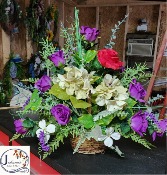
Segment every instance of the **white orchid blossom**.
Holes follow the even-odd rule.
[[[38,139],[40,135],[41,130],[43,133],[44,131],[45,137],[45,143],[47,143],[50,138],[50,134],[55,132],[56,127],[54,126],[56,125],[50,124],[47,126],[46,127],[46,122],[44,119],[40,121],[39,124],[39,128],[36,132]]]
[[[120,133],[116,132],[113,131],[115,130],[111,127],[109,128],[107,128],[105,132],[106,132],[106,135],[101,135],[98,139],[98,141],[104,141],[104,145],[108,147],[111,147],[113,144],[113,138],[115,140],[119,140],[121,136]]]

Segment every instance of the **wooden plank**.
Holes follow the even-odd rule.
[[[100,6],[96,7],[96,27],[98,30],[99,26],[99,7]]]
[[[27,62],[30,58],[32,53],[33,53],[33,49],[32,42],[29,37],[28,35],[28,31],[27,28],[25,32],[26,34],[26,54]],[[24,15],[26,12],[26,8],[29,6],[30,0],[24,0],[24,8],[25,6],[24,11]]]
[[[99,7],[96,7],[96,28],[99,29]],[[95,42],[98,43],[99,41],[99,39],[98,36]],[[98,45],[94,46],[97,48],[95,49],[98,49]]]
[[[26,54],[27,56],[26,49],[26,34],[25,30],[26,31],[25,27],[24,22],[20,22],[18,29],[20,31],[17,33],[11,33],[11,38],[10,42],[11,46],[11,52],[13,52],[15,54],[19,54],[22,58],[22,59],[26,61]],[[22,10],[25,9],[24,1],[22,0],[17,0],[16,2],[19,4]]]
[[[156,77],[159,69],[160,67],[161,62],[163,57],[164,51],[167,41],[167,28],[166,31],[164,35],[163,40],[161,44],[161,45],[156,61],[156,65],[151,78],[147,89],[147,93],[145,97],[145,101],[147,101],[149,99],[150,95],[151,95],[155,80]]]
[[[63,0],[61,1],[68,5],[73,6],[77,6],[77,0]]]
[[[167,91],[166,94],[164,98],[163,108],[161,109],[159,119],[163,119],[165,117],[165,113],[167,109],[166,110],[167,106]]]
[[[112,33],[110,30],[115,28],[115,24],[118,24],[118,21],[120,21],[125,18],[126,12],[126,6],[120,6],[114,7],[110,6],[108,7],[100,7],[100,22],[99,26],[100,34],[100,45],[99,43],[100,49],[101,49],[105,47],[107,43],[109,43],[110,38]],[[125,23],[122,23],[119,30],[116,33],[116,39],[113,40],[114,43],[115,41],[115,46],[114,44],[113,49],[117,51],[119,56],[120,60],[123,61],[123,57],[124,39],[125,27]]]
[[[78,8],[79,10],[79,14],[80,26],[88,26],[92,28],[96,27],[96,9],[95,7],[92,7],[88,8]]]
[[[129,16],[126,20],[125,24],[125,28],[124,39],[123,54],[123,60],[124,64],[127,64],[125,62],[126,48],[126,37],[128,32],[128,28]],[[129,14],[129,5],[127,5],[126,8],[126,14]],[[126,65],[124,65],[124,66],[125,66]]]
[[[156,34],[157,30],[158,17],[159,9],[159,5],[143,5],[137,6],[139,5],[135,6],[137,5],[134,6],[130,6],[129,9],[129,18],[128,29],[128,33],[135,33],[136,31],[136,29],[138,25],[138,20],[141,19],[146,19],[148,24],[148,32],[150,32],[154,34]]]
[[[58,40],[60,47],[63,47],[64,45],[64,38],[60,35],[61,27],[61,22],[64,26],[64,19],[65,21],[64,12],[64,2],[60,1],[62,2],[59,2],[58,6],[60,7],[58,7],[59,11],[59,18],[58,27],[58,31],[57,31],[59,34]]]
[[[8,60],[10,52],[10,36],[5,33],[3,29],[2,32],[2,51],[3,65],[5,65]]]
[[[160,5],[159,8],[159,12],[158,19],[157,28],[156,37],[154,49],[154,55],[153,66],[153,70],[155,66],[155,62],[157,54],[158,44],[159,32],[161,17],[162,5]]]
[[[163,38],[165,32],[167,27],[167,3],[166,5],[162,5],[161,8],[161,15],[160,24],[159,31],[158,42],[157,49],[159,52],[159,49],[161,45]],[[167,57],[163,56],[161,64],[160,69],[158,72],[158,76],[160,77],[164,77],[166,76],[167,78],[167,71],[165,69],[167,66],[167,59],[166,59]],[[162,90],[166,88],[165,85],[157,87],[160,88],[157,90]]]
[[[83,5],[98,4],[103,4],[101,3],[106,4],[110,4],[108,3],[117,4],[121,4],[128,3],[126,4],[135,3],[148,3],[149,2],[151,4],[157,2],[153,0],[151,1],[152,0],[145,1],[147,0],[143,1],[145,0],[79,0],[78,3],[78,4]]]
[[[64,3],[64,24],[65,28],[67,28],[71,27],[71,23],[72,25],[74,21],[74,6],[69,5],[69,4]]]
[[[98,7],[107,6],[119,6],[134,5],[158,5],[163,4],[161,5],[166,4],[166,2],[152,1],[154,2],[148,1],[150,2],[146,1],[148,2],[139,1],[141,2],[131,2],[127,3],[129,2],[119,3],[114,3],[110,2],[106,3],[100,3],[88,4],[84,4],[82,5],[78,4],[77,7],[95,7],[100,6]]]

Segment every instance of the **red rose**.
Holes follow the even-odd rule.
[[[98,53],[98,60],[103,67],[110,68],[115,69],[113,70],[119,69],[123,66],[123,62],[120,61],[118,57],[118,53],[115,50],[111,49],[101,49],[103,50],[99,50]]]

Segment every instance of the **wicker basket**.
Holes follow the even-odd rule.
[[[78,153],[87,154],[93,154],[100,153],[104,153],[105,149],[105,147],[103,143],[101,142],[99,142],[94,139],[89,139],[91,140],[86,139],[84,143],[80,145],[80,146],[77,151]],[[71,145],[73,149],[74,150],[78,142],[79,138],[80,137],[74,137],[76,138],[71,138],[70,141],[71,141]]]

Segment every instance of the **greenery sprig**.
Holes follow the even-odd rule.
[[[73,57],[76,47],[74,34],[75,30],[74,26],[72,23],[71,26],[69,28],[65,28],[63,24],[61,22],[61,35],[66,41],[64,45],[64,48],[62,49],[65,55],[65,56],[67,63],[72,64],[74,61]]]
[[[116,43],[112,41],[115,39],[116,39],[116,35],[115,35],[118,30],[120,29],[120,25],[125,22],[126,22],[126,20],[129,15],[127,15],[129,14],[125,15],[124,19],[122,21],[118,21],[118,24],[115,24],[115,28],[113,29],[111,29],[111,33],[112,31],[111,35],[110,40],[108,44],[106,44],[105,48],[111,48],[112,49],[115,44]]]
[[[146,72],[148,69],[146,65],[147,64],[134,64],[136,65],[132,68],[128,67],[124,70],[126,71],[123,71],[122,75],[121,82],[122,83],[124,87],[128,87],[130,83],[131,83],[134,78],[138,81],[142,82],[142,80],[145,80],[151,77],[151,74],[150,73],[146,73]]]

